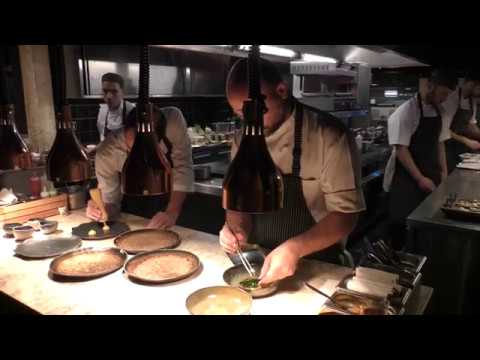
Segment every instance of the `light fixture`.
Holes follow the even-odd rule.
[[[263,115],[266,110],[265,103],[265,97],[261,94],[260,81],[260,54],[258,45],[252,45],[248,59],[249,98],[244,102],[243,111],[245,121],[243,135],[238,151],[229,168],[223,184],[223,209],[246,213],[265,213],[280,210],[283,206],[283,181],[279,171],[272,159],[265,140],[264,132]]]
[[[302,60],[306,62],[313,62],[330,63],[335,64],[339,62],[335,59],[330,57],[327,57],[316,55],[305,53],[303,54],[302,55]]]
[[[90,163],[86,152],[75,134],[72,124],[72,119],[71,108],[66,97],[65,67],[63,50],[63,46],[58,45],[53,48],[50,59],[52,66],[52,79],[54,86],[54,97],[57,128],[56,136],[47,158],[47,175],[49,180],[55,183],[56,186],[68,186],[78,184],[82,184],[90,179]]]
[[[171,192],[172,184],[171,167],[161,149],[159,145],[159,140],[155,131],[155,126],[153,106],[149,101],[149,47],[146,45],[141,47],[140,61],[139,86],[139,99],[135,110],[137,115],[137,131],[133,146],[124,164],[121,177],[122,193],[133,196],[144,196],[163,195]]]
[[[19,169],[26,169],[31,167],[31,155],[28,147],[18,131],[15,122],[15,111],[10,96],[9,78],[10,72],[10,65],[7,58],[7,65],[1,68],[0,81],[0,170]]]
[[[0,170],[19,169],[27,169],[31,167],[31,155],[28,147],[18,131],[15,122],[14,104],[4,104],[0,106]]]
[[[295,51],[288,49],[270,45],[260,45],[260,52],[261,54],[270,55],[281,57],[292,58],[296,57],[297,53]],[[247,51],[251,51],[252,45],[239,45],[239,50]]]

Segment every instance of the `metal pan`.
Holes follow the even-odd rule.
[[[117,237],[113,242],[116,246],[130,254],[136,254],[146,252],[175,248],[181,244],[180,235],[172,231],[153,229],[144,229],[142,230],[129,231]]]
[[[229,269],[224,272],[223,278],[225,282],[231,286],[239,288],[251,294],[253,298],[258,298],[270,296],[277,292],[278,288],[278,282],[272,284],[267,287],[263,288],[250,289],[243,286],[240,283],[250,278],[250,276],[247,272],[243,265],[239,265]],[[251,264],[257,274],[259,274],[261,270],[261,266],[257,264]]]
[[[125,265],[124,271],[128,276],[132,280],[147,284],[161,284],[175,282],[189,277],[198,271],[201,265],[199,258],[195,255],[189,252],[178,250],[160,250],[150,252],[142,253],[129,260]]]
[[[42,240],[28,240],[18,245],[15,250],[15,254],[22,257],[33,259],[41,259],[59,256],[67,252],[80,247],[82,243],[81,239],[77,237],[61,237],[63,238],[58,238]]]
[[[122,234],[130,230],[129,226],[124,223],[118,222],[112,221],[114,222],[106,222],[110,229],[107,233],[103,231],[103,223],[94,222],[81,224],[81,225],[72,229],[72,234],[81,238],[84,240],[103,240],[113,238]],[[89,233],[92,229],[96,232],[96,236],[90,236]]]
[[[120,249],[114,248],[99,249],[87,248],[69,252],[53,260],[50,265],[50,271],[56,276],[64,278],[86,279],[100,277],[115,272],[123,266],[128,256]]]

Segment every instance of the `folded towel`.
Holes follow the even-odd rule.
[[[12,189],[8,189],[4,188],[0,191],[0,205],[10,205],[18,201],[18,199],[13,192]]]

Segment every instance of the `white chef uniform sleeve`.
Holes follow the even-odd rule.
[[[400,106],[388,119],[388,130],[389,144],[393,146],[394,145],[398,145],[409,146],[410,144],[411,138],[414,133],[416,129],[416,123],[418,123],[418,112],[415,107],[416,103],[410,101]]]
[[[336,129],[326,128],[323,131],[324,136],[323,155],[323,164],[321,164],[321,169],[320,180],[322,191],[325,195],[325,203],[327,211],[331,212],[352,213],[357,213],[366,209],[364,197],[361,185],[361,169],[359,153],[352,135],[348,132],[342,132]]]

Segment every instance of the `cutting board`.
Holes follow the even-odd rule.
[[[47,218],[47,217],[59,215],[59,208],[63,207],[67,207],[67,194],[61,194],[59,195],[43,199],[34,200],[18,204],[0,207],[0,222],[9,223],[13,223],[17,222],[21,223],[33,218]]]

